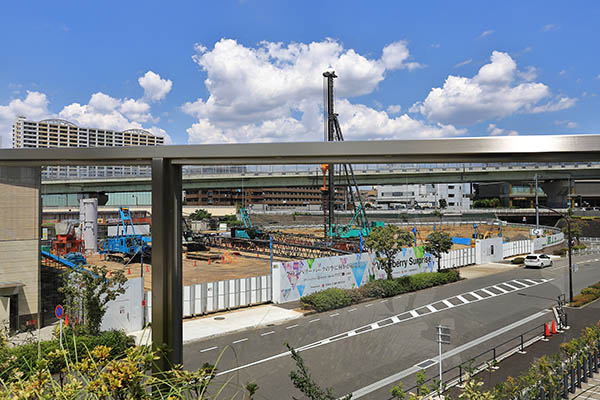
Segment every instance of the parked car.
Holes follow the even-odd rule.
[[[524,262],[526,267],[533,267],[542,268],[546,266],[552,266],[553,263],[551,258],[545,254],[531,254],[526,256]]]

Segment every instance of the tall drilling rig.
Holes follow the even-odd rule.
[[[324,227],[324,237],[337,238],[346,238],[364,236],[368,235],[372,227],[368,222],[364,206],[351,164],[341,164],[340,173],[342,169],[355,213],[350,224],[343,225],[335,223],[335,165],[331,164],[325,164],[321,166],[324,177],[323,187],[321,189],[323,197]],[[327,71],[323,73],[324,81],[324,94],[325,102],[324,106],[325,116],[325,141],[343,141],[344,139],[337,115],[334,110],[334,80],[337,76],[334,71]],[[327,172],[327,186],[325,183],[325,175]],[[373,226],[381,226],[383,223],[377,223]]]

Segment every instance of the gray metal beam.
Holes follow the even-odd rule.
[[[321,142],[194,145],[138,147],[24,149],[0,149],[0,165],[22,165],[33,166],[56,165],[135,165],[150,164],[153,158],[171,159],[173,164],[190,165],[237,165],[348,163],[394,163],[473,162],[524,162],[596,161],[600,159],[600,135],[578,135],[546,136],[533,136],[464,138],[420,140]]]
[[[152,269],[152,339],[154,349],[166,348],[167,352],[162,354],[161,358],[155,362],[154,373],[158,374],[169,369],[176,364],[181,364],[183,360],[182,355],[182,271],[181,192],[181,166],[174,165],[167,159],[157,158],[152,160]]]

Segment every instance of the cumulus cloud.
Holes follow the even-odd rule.
[[[468,125],[487,120],[502,118],[519,112],[528,113],[550,112],[568,108],[574,105],[577,99],[565,97],[543,104],[539,102],[551,97],[550,88],[543,83],[525,82],[517,83],[517,77],[524,79],[534,77],[535,70],[527,69],[523,72],[518,72],[516,62],[506,53],[494,51],[491,56],[490,63],[483,65],[475,76],[471,78],[449,75],[442,87],[433,88],[423,102],[418,102],[411,107],[411,112],[419,112],[431,121],[443,124],[462,125]]]
[[[206,74],[205,84],[210,96],[185,103],[181,108],[184,112],[197,118],[197,122],[187,129],[189,143],[295,141],[322,140],[323,134],[322,104],[323,88],[322,72],[332,68],[339,77],[336,81],[336,109],[346,139],[366,139],[449,136],[465,133],[446,124],[428,124],[405,115],[391,116],[401,112],[401,105],[391,105],[384,111],[353,103],[348,98],[372,93],[384,79],[386,71],[397,70],[413,70],[423,66],[412,60],[405,41],[394,42],[384,47],[380,59],[369,58],[351,49],[345,49],[341,43],[329,39],[321,42],[284,44],[263,41],[255,47],[247,47],[232,39],[220,39],[212,49],[200,44],[196,44],[193,59]]]
[[[115,130],[119,131],[134,128],[145,129],[159,136],[165,137],[165,143],[171,143],[171,137],[162,129],[153,125],[149,127],[141,125],[147,123],[156,124],[160,118],[152,116],[149,101],[159,100],[165,97],[172,85],[171,81],[162,79],[158,74],[148,71],[144,76],[140,77],[139,82],[144,91],[144,96],[139,99],[128,98],[120,99],[101,92],[92,94],[87,104],[74,103],[64,106],[57,115],[48,110],[48,100],[45,94],[37,92],[27,92],[26,99],[14,99],[6,106],[0,106],[0,133],[3,137],[2,142],[5,147],[11,143],[12,137],[11,127],[17,116],[22,115],[31,120],[38,120],[54,116],[62,118],[81,126]]]
[[[577,128],[578,124],[575,122],[568,120],[557,120],[559,121],[555,121],[555,124],[559,126],[564,126],[569,129],[572,129]]]
[[[495,124],[489,124],[487,131],[488,131],[490,136],[517,136],[518,132],[515,130],[508,130],[500,128]]]
[[[140,86],[144,89],[144,98],[153,101],[163,100],[170,91],[172,87],[172,80],[163,79],[157,74],[152,71],[147,71],[145,75],[137,79]]]
[[[27,91],[27,96],[23,99],[13,99],[5,106],[0,105],[0,129],[1,147],[12,147],[12,126],[18,116],[26,116],[33,119],[44,119],[51,115],[48,109],[49,102],[46,95],[42,93],[34,91]]]

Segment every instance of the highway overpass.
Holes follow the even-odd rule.
[[[500,181],[534,181],[536,173],[539,180],[591,179],[600,177],[600,163],[505,163],[503,164],[435,164],[387,165],[375,164],[357,166],[354,171],[358,185],[381,185],[423,183],[493,182]],[[307,186],[322,185],[322,174],[318,166],[286,166],[285,170],[278,166],[246,166],[246,172],[220,173],[198,173],[193,169],[183,176],[183,189],[221,188]],[[43,180],[42,185],[42,194],[97,193],[124,192],[146,192],[151,190],[151,176],[125,177]],[[340,176],[336,185],[345,185],[346,181],[344,177]]]

